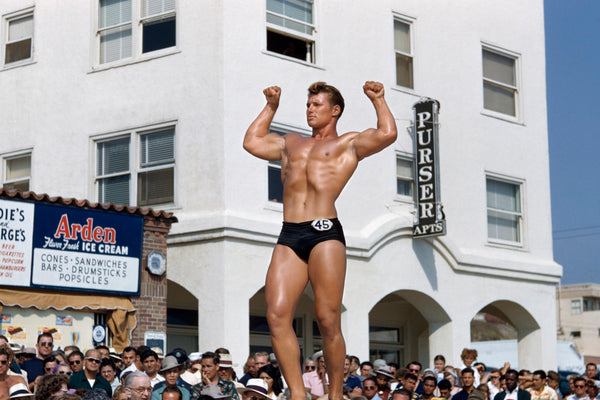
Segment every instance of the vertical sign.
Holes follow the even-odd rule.
[[[31,271],[31,254],[34,220],[34,205],[30,203],[20,202],[5,200],[0,200],[0,281],[1,285],[22,286],[28,287]]]
[[[415,114],[414,139],[415,168],[416,174],[415,178],[417,195],[415,219],[413,229],[413,236],[418,238],[442,235],[446,234],[446,222],[440,198],[438,142],[438,123],[439,101],[428,98],[423,98],[413,106]]]

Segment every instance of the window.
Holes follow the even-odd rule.
[[[270,161],[268,165],[268,199],[270,202],[283,203],[283,185],[281,175],[281,161]]]
[[[395,18],[394,21],[394,42],[396,65],[396,84],[408,88],[414,88],[413,75],[413,60],[411,40],[411,24],[406,21]]]
[[[397,170],[396,173],[397,179],[396,177],[397,184],[396,186],[398,195],[403,196],[409,197],[414,200],[414,175],[413,160],[399,156],[397,156],[396,159]]]
[[[174,46],[176,45],[176,23],[175,0],[99,0],[98,17],[98,29],[99,63],[103,64]],[[136,43],[141,43],[138,49]]]
[[[7,28],[8,26],[4,55],[4,65],[7,65],[23,61],[32,59],[33,39],[33,10],[17,16],[7,18]]]
[[[370,358],[371,360],[378,359],[384,359],[387,363],[394,362],[403,365],[405,364],[404,357],[404,337],[402,329],[391,327],[376,326],[370,325],[369,328],[369,336]]]
[[[96,184],[98,201],[141,206],[147,206],[174,202],[174,167],[175,163],[174,144],[174,126],[150,131],[137,132],[114,138],[98,141],[96,145]],[[132,162],[132,153],[137,155]]]
[[[574,299],[576,300],[571,300],[571,314],[576,315],[576,314],[580,314],[583,312],[582,303],[581,299]]]
[[[31,168],[31,154],[14,156],[5,158],[5,172],[3,182],[3,188],[10,190],[20,190],[23,192],[30,190]]]
[[[267,4],[266,18],[267,26],[267,50],[276,53],[311,63],[315,63],[315,27],[313,21],[313,0],[266,0]]]
[[[518,97],[517,74],[517,57],[507,55],[483,47],[482,53],[483,67],[483,86],[484,108],[492,111],[511,116],[517,116],[517,101]]]
[[[571,331],[570,333],[572,337],[577,338],[581,337],[581,331]]]
[[[600,298],[598,297],[584,297],[583,300],[583,310],[584,312],[591,311],[595,311],[600,310]]]
[[[522,223],[521,202],[521,185],[489,178],[487,180],[487,208],[488,230],[488,238],[501,241],[521,243],[521,227]]]

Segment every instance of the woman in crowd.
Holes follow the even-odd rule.
[[[125,387],[123,386],[118,386],[117,388],[113,390],[113,395],[112,400],[128,400],[128,395]]]
[[[69,379],[68,375],[45,375],[41,376],[39,381],[37,384],[35,392],[35,400],[46,400],[54,396],[66,393],[68,389],[67,384],[68,386]]]
[[[101,360],[100,368],[100,372],[103,377],[109,382],[113,391],[121,384],[117,375],[117,368],[114,362],[111,358],[105,358]]]
[[[270,363],[258,369],[258,377],[266,382],[268,387],[268,397],[272,400],[277,400],[283,391],[283,385],[280,372],[278,368],[273,367]]]

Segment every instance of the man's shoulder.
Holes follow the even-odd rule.
[[[530,399],[531,397],[531,395],[529,391],[522,389],[519,388],[517,394],[518,397],[522,399]]]
[[[29,368],[33,368],[43,366],[43,360],[36,358],[32,358],[32,359],[24,361],[21,366],[22,368],[26,370]]]

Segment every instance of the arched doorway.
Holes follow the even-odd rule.
[[[416,360],[428,366],[433,355],[445,352],[449,353],[452,346],[451,321],[445,310],[432,298],[424,293],[412,290],[400,290],[383,297],[369,312],[369,354],[371,361],[378,358],[384,359],[388,362],[395,362],[402,366],[411,361]]]
[[[167,280],[167,352],[178,347],[185,349],[188,353],[198,351],[198,299],[190,292],[180,285],[173,281]]]

